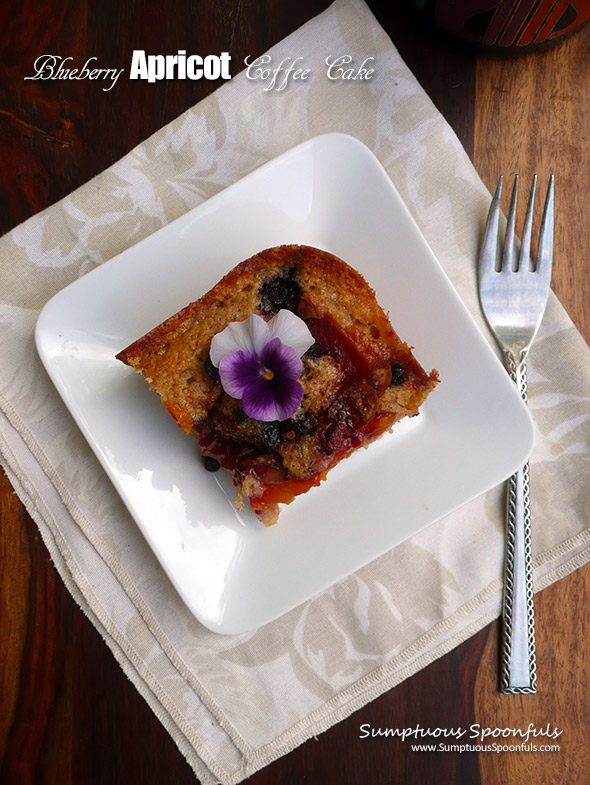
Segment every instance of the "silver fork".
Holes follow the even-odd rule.
[[[546,198],[535,266],[530,256],[533,210],[537,178],[535,174],[530,192],[519,257],[516,263],[515,221],[518,181],[517,174],[513,187],[502,256],[500,264],[498,232],[502,176],[498,182],[488,215],[479,259],[479,289],[481,305],[488,323],[503,353],[507,368],[523,399],[527,402],[527,382],[526,359],[545,310],[550,284],[553,248],[554,179],[551,175]],[[529,495],[529,467],[527,462],[508,481],[503,605],[502,609],[503,629],[501,675],[501,692],[507,694],[536,693],[536,673]]]

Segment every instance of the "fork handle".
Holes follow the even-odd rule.
[[[503,605],[502,610],[503,626],[501,692],[505,694],[536,693],[536,669],[531,545],[531,526],[529,500],[529,466],[527,462],[509,479],[507,493],[506,540]],[[511,352],[506,351],[507,367],[525,402],[527,398],[526,353],[522,351],[517,360]]]

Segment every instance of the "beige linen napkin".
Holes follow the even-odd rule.
[[[54,562],[69,590],[104,638],[124,670],[164,724],[203,783],[235,783],[346,716],[475,633],[499,614],[503,541],[503,490],[499,488],[467,505],[287,615],[253,633],[226,637],[207,631],[191,616],[173,589],[47,378],[34,349],[33,330],[39,311],[53,293],[277,155],[311,136],[336,130],[356,136],[375,151],[479,325],[485,330],[477,304],[474,258],[490,198],[453,133],[402,62],[391,43],[361,0],[338,2],[270,51],[274,60],[303,55],[312,77],[280,92],[263,92],[261,84],[239,75],[63,201],[21,225],[0,240],[0,451],[5,471],[39,527]],[[589,560],[590,484],[583,482],[589,456],[588,349],[553,295],[530,359],[530,406],[539,432],[532,462],[535,582],[539,590]],[[325,56],[350,52],[356,61],[375,56],[375,76],[368,82],[337,86],[325,78]]]

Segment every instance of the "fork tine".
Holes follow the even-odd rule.
[[[533,214],[537,180],[537,175],[534,175],[530,193],[522,236],[518,270],[533,270],[533,266],[530,255]]]
[[[515,218],[519,175],[515,175],[514,183],[512,191],[506,230],[502,260],[501,270],[506,273],[510,272],[515,270],[515,245],[514,241],[515,231]]]
[[[548,187],[543,216],[539,241],[536,270],[546,281],[548,286],[550,281],[553,255],[554,225],[554,176],[551,175]]]
[[[491,272],[496,271],[496,265],[498,242],[498,232],[500,209],[500,201],[502,189],[503,177],[500,175],[489,210],[484,231],[479,262],[480,275]]]

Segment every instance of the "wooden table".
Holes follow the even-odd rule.
[[[589,781],[590,661],[587,642],[590,565],[539,594],[536,598],[539,694],[506,698],[497,693],[498,623],[494,623],[461,646],[349,718],[252,777],[252,785],[403,783],[409,785],[428,783],[579,783]],[[203,53],[229,50],[235,63],[259,54],[327,6],[326,0],[306,0],[296,3],[248,0],[177,0],[172,4],[102,1],[41,0],[0,10],[0,158],[2,162],[0,231],[6,231],[72,191],[215,88],[212,83],[170,81],[149,85],[122,78],[114,91],[99,94],[84,82],[49,82],[42,93],[23,80],[36,57],[43,52],[68,54],[79,63],[94,55],[108,67],[127,68],[132,48],[171,53],[180,48]],[[53,567],[36,528],[2,476],[0,483],[0,754],[1,782],[91,785],[121,783],[194,783],[193,774],[161,725],[126,678],[97,633],[72,600]],[[488,187],[493,187],[499,173],[558,175],[554,289],[587,340],[590,336],[589,273],[590,160],[587,129],[590,125],[590,26],[550,51],[511,60],[484,59],[433,42],[403,18],[392,2],[369,3],[419,81],[455,130]],[[359,739],[359,726],[367,721],[374,727],[469,727],[472,722],[487,727],[544,727],[548,722],[563,729],[560,753],[417,753],[399,739]]]

